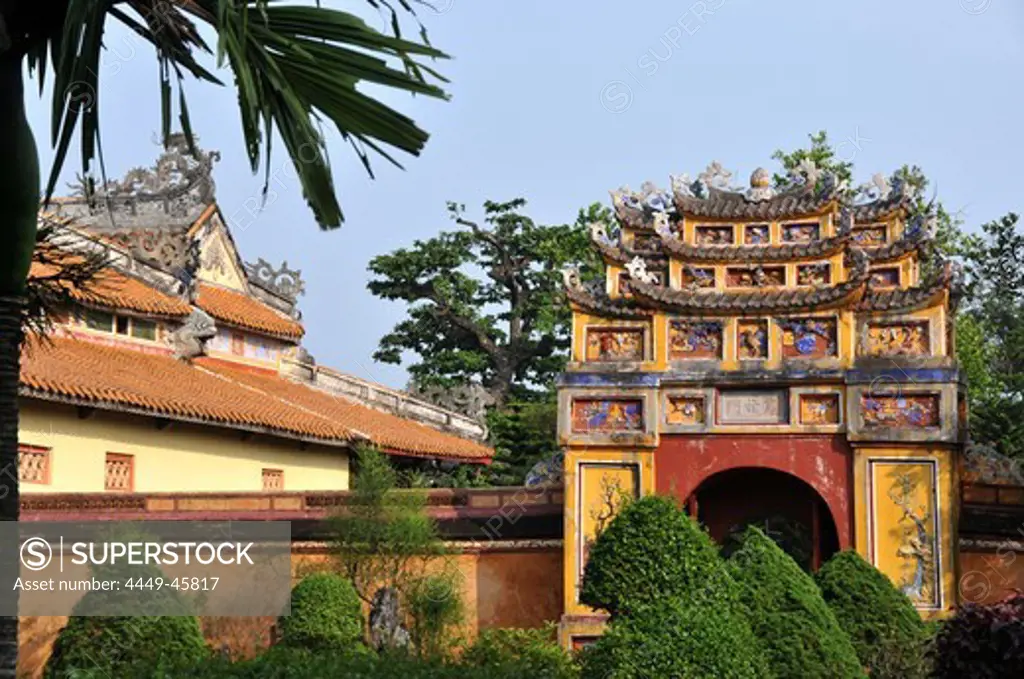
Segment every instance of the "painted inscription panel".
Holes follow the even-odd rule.
[[[639,467],[635,464],[617,463],[582,463],[579,468],[578,485],[578,501],[576,522],[577,556],[577,587],[582,580],[582,576],[592,547],[597,537],[606,527],[626,502],[639,497],[640,481]]]
[[[795,358],[812,359],[837,356],[837,322],[835,318],[791,318],[778,321],[783,331],[783,357],[789,359]]]
[[[920,608],[939,608],[941,604],[941,575],[938,558],[939,544],[937,493],[937,466],[934,461],[892,460],[875,459],[870,461],[870,476],[872,492],[871,547],[874,564],[884,573]]]
[[[643,403],[641,399],[595,399],[574,399],[572,403],[572,431],[576,433],[597,433],[640,432],[644,431]]]
[[[749,245],[761,245],[770,243],[770,232],[768,224],[752,224],[744,226],[744,244]]]
[[[805,425],[838,424],[840,420],[840,399],[839,394],[801,394],[799,399],[800,407],[800,423]]]
[[[831,283],[831,264],[828,262],[818,262],[816,263],[798,265],[796,269],[797,275],[797,285],[804,286],[808,286],[827,285]]]
[[[819,239],[820,231],[820,225],[816,222],[811,223],[802,223],[784,224],[782,227],[782,232],[781,241],[787,243],[809,243]]]
[[[670,320],[669,325],[669,360],[702,359],[712,359],[721,360],[722,354],[723,326],[721,322],[711,321],[696,321]]]
[[[725,226],[695,226],[695,243],[698,245],[733,245],[735,241],[734,238],[734,227],[730,225]]]
[[[742,360],[760,360],[767,359],[769,350],[768,323],[766,319],[742,319],[737,322],[737,348],[738,358]]]
[[[855,227],[852,234],[852,239],[855,244],[862,247],[875,247],[883,245],[887,242],[887,229],[885,224],[870,224],[868,225]]]
[[[622,328],[600,327],[587,327],[587,336],[586,360],[595,362],[608,361],[614,362],[627,361],[642,361],[645,356],[644,348],[645,333],[643,328],[637,327]]]
[[[936,394],[864,394],[861,399],[861,411],[865,427],[901,427],[914,429],[938,427],[940,423],[940,396]]]
[[[729,390],[719,392],[718,422],[723,425],[734,424],[783,424],[788,422],[788,392],[784,390]]]
[[[930,337],[928,321],[910,321],[906,322],[871,323],[867,326],[863,349],[865,354],[869,356],[922,356],[930,354]]]
[[[705,424],[706,418],[706,411],[705,400],[703,396],[675,396],[669,395],[667,399],[667,411],[665,417],[666,424],[673,425],[692,426]]]
[[[731,267],[726,269],[726,284],[730,287],[764,287],[785,286],[785,267]]]
[[[884,288],[885,287],[899,287],[900,283],[900,271],[899,267],[882,267],[870,269],[869,284],[874,287]]]

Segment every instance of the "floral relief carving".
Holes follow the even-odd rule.
[[[876,323],[868,324],[864,341],[864,353],[869,356],[921,356],[930,354],[929,322],[925,321],[919,322],[891,323]]]
[[[762,319],[758,320],[739,320],[737,326],[737,337],[738,357],[742,360],[762,360],[768,358],[769,344],[767,320]]]
[[[722,323],[714,321],[693,321],[671,320],[669,324],[669,356],[671,360],[682,359],[722,359],[722,336],[723,328]]]

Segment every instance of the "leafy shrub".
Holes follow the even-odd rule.
[[[730,569],[739,587],[744,609],[754,632],[762,641],[771,666],[778,677],[820,678],[863,677],[864,673],[853,646],[826,604],[813,580],[769,538],[756,528],[748,527],[742,536],[742,547],[729,558]]]
[[[868,668],[871,676],[886,679],[911,679],[924,676],[924,653],[925,625],[908,597],[894,586],[891,580],[854,551],[845,551],[835,554],[814,576],[825,601],[832,610],[840,626],[850,639],[862,665]]]
[[[447,656],[458,627],[464,620],[464,606],[461,594],[462,576],[456,569],[439,573],[423,576],[408,583],[404,594],[407,614],[410,620],[409,630],[413,646],[420,657],[441,659]]]
[[[306,577],[293,588],[291,595],[291,615],[279,617],[278,626],[282,645],[315,650],[334,648],[343,648],[358,644],[362,641],[364,626],[360,599],[351,583],[339,575],[328,573],[318,573]]]
[[[464,651],[461,662],[466,666],[487,671],[490,676],[500,676],[503,672],[513,676],[543,679],[574,679],[579,675],[571,657],[555,640],[554,625],[545,628],[535,629],[496,629],[482,630],[473,644]]]
[[[728,677],[732,679],[752,679],[772,676],[758,642],[742,614],[735,610],[703,599],[692,601],[667,597],[655,602],[634,607],[628,615],[614,618],[605,633],[582,654],[582,679],[647,679],[666,677],[677,679],[706,679],[710,677]]]
[[[151,677],[162,668],[171,675],[209,655],[197,617],[154,617],[72,616],[55,641],[53,652],[45,668],[44,677],[50,679],[97,677]]]
[[[935,640],[934,655],[934,676],[938,679],[951,679],[965,677],[976,679],[998,679],[1013,677],[1024,677],[1024,595],[1015,594],[1000,602],[988,605],[965,604],[957,611],[956,615],[942,625]]]
[[[735,588],[710,537],[668,497],[648,496],[626,505],[598,537],[590,552],[584,575],[580,599],[586,605],[607,611],[613,616],[628,612],[630,608],[672,597],[687,599],[706,597],[716,601],[731,601],[735,595]]]

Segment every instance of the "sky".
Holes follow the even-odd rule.
[[[245,154],[233,88],[187,83],[192,124],[202,147],[222,153],[215,170],[218,202],[246,261],[261,257],[302,270],[307,292],[299,301],[307,331],[304,343],[319,363],[401,389],[408,379],[404,367],[375,363],[371,357],[380,338],[403,318],[405,305],[377,300],[366,289],[371,258],[451,228],[445,201],[466,203],[470,217],[479,217],[483,200],[528,199],[528,213],[539,223],[573,222],[579,208],[596,201],[609,202],[608,190],[649,180],[667,188],[669,174],[698,173],[712,160],[720,160],[743,184],[758,165],[773,169],[772,151],[805,146],[809,132],[826,129],[840,158],[854,162],[857,182],[908,163],[921,165],[948,209],[959,212],[969,229],[1024,206],[1024,6],[1017,0],[862,0],[855,2],[736,0],[612,2],[608,0],[433,0],[436,10],[418,10],[432,43],[452,57],[437,66],[449,80],[450,102],[372,90],[432,133],[422,156],[402,158],[405,171],[377,161],[372,182],[348,147],[334,133],[329,150],[346,222],[339,231],[319,231],[279,144],[273,160],[275,195],[254,218],[246,210],[260,194],[264,176],[251,174]],[[155,161],[160,114],[156,62],[150,49],[112,24],[101,64],[99,101],[105,163],[110,177]],[[36,133],[44,172],[50,167],[48,93],[41,100],[29,94],[28,111]],[[363,1],[323,3],[360,13],[380,28],[386,25]],[[70,182],[80,167],[73,153],[62,174]]]

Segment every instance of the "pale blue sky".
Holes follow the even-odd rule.
[[[770,152],[803,144],[809,132],[827,128],[843,157],[854,159],[859,180],[906,163],[918,163],[935,182],[942,200],[974,226],[1011,210],[1023,210],[1024,6],[1015,0],[867,0],[855,2],[735,0],[616,2],[605,0],[435,0],[443,13],[421,12],[434,44],[454,57],[441,65],[453,97],[449,103],[389,94],[384,97],[433,133],[423,156],[406,159],[406,172],[376,162],[378,181],[369,182],[354,156],[335,138],[332,160],[347,222],[340,231],[320,233],[293,180],[275,188],[279,196],[254,221],[241,209],[246,200],[259,194],[263,178],[250,175],[242,144],[233,89],[193,84],[188,89],[194,127],[204,147],[220,149],[223,158],[215,170],[219,202],[226,216],[236,215],[234,234],[246,259],[286,260],[303,271],[308,291],[301,304],[307,328],[306,345],[322,364],[401,388],[406,380],[404,368],[375,364],[371,357],[378,340],[403,315],[402,305],[376,301],[365,289],[369,259],[449,227],[444,207],[448,199],[476,207],[485,199],[528,198],[531,216],[543,223],[571,222],[580,206],[608,199],[607,190],[651,179],[665,187],[670,173],[696,173],[718,158],[743,181],[758,164],[771,168]],[[112,30],[102,68],[101,111],[108,173],[119,176],[129,166],[151,164],[158,150],[151,141],[160,124],[155,62],[148,51]],[[30,95],[29,107],[46,167],[49,163],[47,107]],[[78,166],[75,155],[64,172],[69,180]],[[334,6],[365,8],[355,0]],[[288,161],[278,153],[275,168]]]

